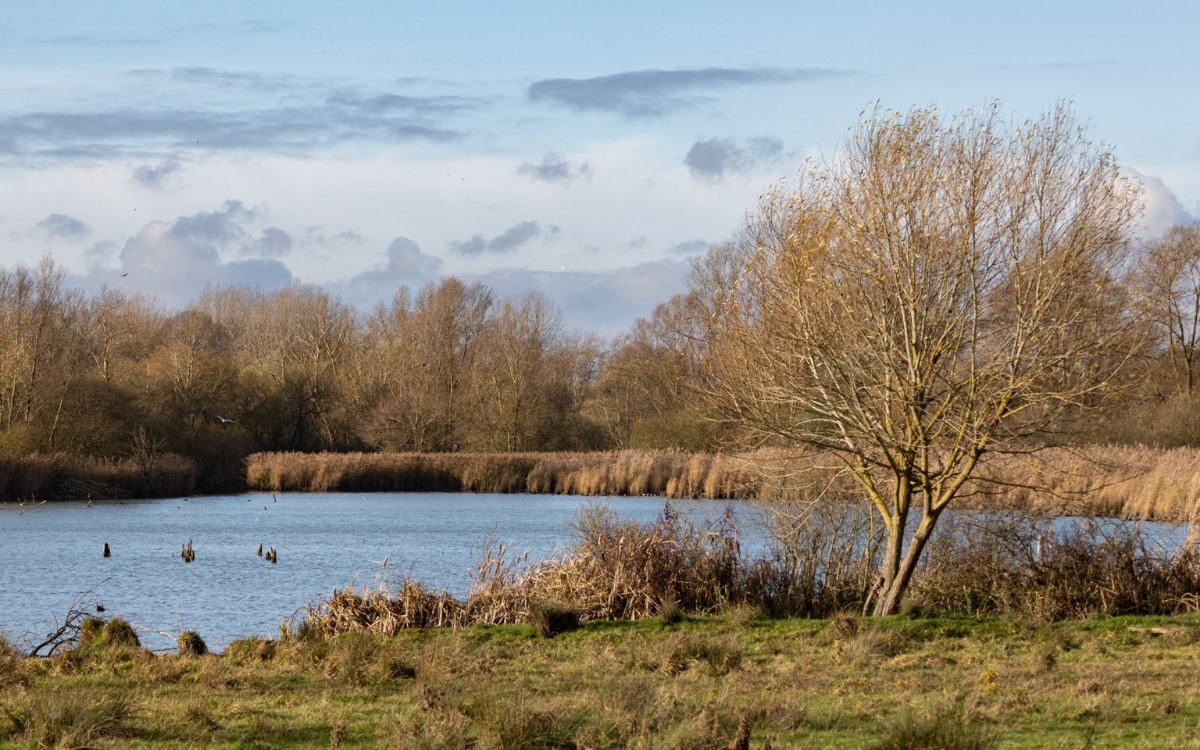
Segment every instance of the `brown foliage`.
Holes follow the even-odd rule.
[[[687,613],[716,613],[745,599],[737,530],[729,514],[714,523],[698,523],[668,506],[656,524],[644,526],[619,521],[602,507],[582,510],[578,527],[580,542],[568,555],[531,564],[525,557],[511,559],[503,545],[485,544],[486,553],[473,573],[471,588],[464,602],[406,578],[394,592],[383,587],[369,591],[340,590],[308,607],[305,620],[293,633],[312,632],[328,638],[345,632],[366,631],[387,635],[409,628],[445,627],[532,622],[550,603],[582,621],[600,619],[638,619],[658,616],[664,602],[675,602]]]
[[[128,497],[169,497],[190,494],[196,485],[195,464],[189,459],[173,454],[159,454],[149,463],[132,459],[114,461],[60,453],[21,455],[0,452],[0,497],[7,499],[70,499]]]
[[[998,612],[1045,622],[1083,618],[1100,613],[1107,616],[1170,614],[1195,610],[1199,603],[1195,592],[1200,589],[1200,559],[1191,545],[1172,552],[1161,548],[1136,525],[1115,525],[1089,520],[1071,528],[1054,528],[1048,518],[1015,515],[978,517],[968,515],[952,519],[941,532],[916,580],[914,603],[929,610],[977,615]]]

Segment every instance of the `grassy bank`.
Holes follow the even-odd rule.
[[[1036,626],[1000,619],[895,617],[876,620],[779,621],[734,615],[677,621],[595,622],[546,640],[527,625],[408,631],[392,638],[357,632],[330,639],[236,641],[221,655],[155,657],[132,645],[91,645],[47,659],[0,658],[0,742],[12,747],[233,748],[749,748],[1194,748],[1200,712],[1200,621],[1195,617],[1110,619]]]
[[[175,497],[190,494],[196,486],[196,467],[192,460],[173,454],[162,454],[137,460],[133,459],[114,461],[60,453],[21,455],[0,452],[0,499],[39,500],[168,497]]]
[[[256,453],[247,458],[247,480],[250,488],[269,491],[460,491],[552,493],[604,496],[658,495],[671,498],[739,499],[778,496],[814,479],[812,469],[820,460],[773,449],[741,454],[697,454],[663,451],[630,451],[582,453],[467,453],[445,454],[389,453]],[[1200,509],[1200,448],[1162,449],[1106,446],[1075,450],[1053,449],[1044,452],[1037,461],[1012,459],[996,464],[994,475],[1004,489],[966,498],[962,504],[1062,514],[1185,522]]]

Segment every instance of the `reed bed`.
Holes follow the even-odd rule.
[[[655,495],[674,498],[744,499],[760,495],[763,486],[762,471],[754,455],[695,454],[671,451],[628,451],[610,452],[508,453],[256,453],[247,458],[247,480],[250,488],[271,491],[426,491],[573,494],[589,496],[628,496]]]
[[[998,494],[991,494],[977,501],[976,505],[1045,514],[1102,517],[1184,523],[1198,520],[1200,509],[1200,448],[1157,449],[1140,446],[1090,446],[1085,448],[1051,448],[1030,458],[1009,457],[993,466],[993,475],[1003,483]]]
[[[247,458],[247,480],[250,488],[269,491],[424,491],[570,494],[588,496],[625,496],[656,495],[668,498],[700,498],[742,500],[787,497],[819,480],[831,461],[826,457],[794,451],[764,449],[740,454],[697,454],[674,451],[637,451],[557,453],[256,453]],[[1185,522],[1200,515],[1200,448],[1157,449],[1138,446],[1091,446],[1084,448],[1050,448],[1027,456],[1002,458],[990,464],[990,473],[975,485],[975,494],[963,498],[959,506],[1174,522]]]
[[[581,620],[632,620],[658,616],[673,609],[696,614],[716,614],[745,601],[747,592],[736,525],[730,512],[714,521],[697,521],[667,505],[656,524],[644,525],[621,521],[602,505],[582,509],[577,524],[578,544],[568,553],[532,562],[525,556],[513,556],[504,545],[486,540],[465,601],[406,578],[394,589],[383,584],[372,590],[336,590],[329,596],[309,605],[301,621],[290,629],[292,634],[331,637],[345,632],[366,631],[388,636],[409,628],[512,624],[529,622],[538,608],[555,602],[576,612]]]
[[[192,460],[175,454],[158,455],[150,464],[129,459],[115,461],[62,453],[20,455],[0,452],[0,498],[8,500],[46,500],[130,497],[140,498],[181,496],[191,493],[196,485],[196,466]]]

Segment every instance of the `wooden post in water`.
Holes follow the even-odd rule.
[[[111,553],[109,545],[106,541],[103,546],[103,557],[107,558],[111,557]]]

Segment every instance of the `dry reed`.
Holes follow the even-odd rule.
[[[408,578],[394,590],[382,585],[374,590],[335,590],[330,596],[309,605],[300,626],[291,629],[293,635],[306,631],[326,638],[360,630],[389,636],[407,628],[458,627],[529,622],[537,611],[551,601],[576,612],[581,621],[600,619],[639,619],[657,616],[667,601],[690,613],[714,614],[745,600],[737,529],[729,513],[712,522],[697,522],[668,505],[657,523],[649,525],[622,522],[603,507],[582,509],[578,525],[579,543],[570,553],[532,563],[525,555],[515,557],[501,544],[485,540],[482,558],[472,573],[469,592],[462,602],[444,591],[432,590]]]
[[[996,507],[1044,514],[1102,517],[1173,522],[1186,522],[1200,510],[1200,448],[1159,449],[1140,446],[1090,446],[1085,448],[1054,448],[1043,451],[1031,458],[1010,457],[994,465],[992,474],[1003,483],[997,491],[977,499],[974,504],[982,508]]]
[[[763,468],[785,454],[762,451],[750,454],[696,454],[674,451],[625,451],[609,452],[501,453],[257,453],[247,457],[247,482],[251,489],[275,491],[427,491],[571,494],[590,496],[629,496],[652,495],[676,498],[744,499],[761,496],[766,490]]]
[[[742,454],[696,454],[672,451],[638,451],[559,453],[468,453],[446,454],[396,453],[257,453],[247,458],[247,482],[252,489],[272,491],[428,491],[569,494],[587,496],[624,496],[655,495],[669,498],[760,499],[790,497],[812,483],[812,472],[831,462],[810,454],[765,449]],[[998,459],[975,486],[977,493],[962,499],[959,507],[1180,522],[1200,515],[1200,448],[1157,449],[1138,446],[1092,446],[1083,449],[1053,448],[1023,457]]]

